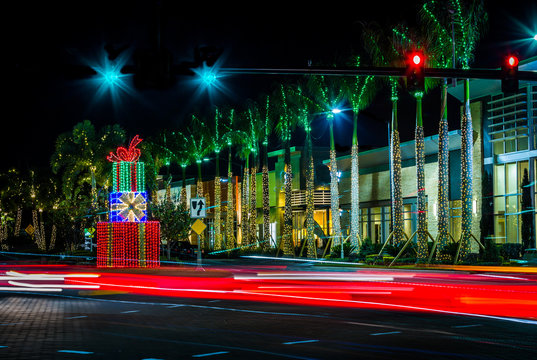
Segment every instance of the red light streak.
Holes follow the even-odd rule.
[[[496,274],[491,271],[492,267],[485,267],[489,271],[485,274],[462,271],[412,270],[385,270],[359,269],[355,271],[302,272],[294,271],[283,271],[279,268],[230,267],[226,268],[207,268],[202,272],[187,268],[176,269],[163,268],[158,275],[111,271],[98,271],[99,278],[65,278],[65,284],[80,285],[98,285],[101,290],[124,291],[139,294],[176,297],[222,299],[281,303],[305,306],[329,306],[459,314],[475,316],[528,319],[537,320],[537,271],[527,268],[521,268],[519,273],[506,273]],[[47,271],[51,275],[62,270],[52,267]]]

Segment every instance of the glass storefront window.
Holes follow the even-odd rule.
[[[494,236],[497,243],[520,243],[520,211],[521,191],[520,186],[522,181],[524,170],[528,170],[528,161],[521,161],[494,166],[494,177],[493,181],[494,185]]]

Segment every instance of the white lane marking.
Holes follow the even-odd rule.
[[[210,302],[208,303],[218,302],[221,300],[211,300],[207,302]]]
[[[391,331],[393,332],[388,332],[376,333],[368,334],[372,336],[383,335],[394,334],[401,333],[401,331]]]
[[[74,319],[83,318],[87,318],[87,316],[74,316],[72,317],[67,317],[64,319]]]
[[[289,342],[282,343],[285,345],[299,344],[304,343],[308,343],[317,342],[320,340],[305,340],[301,341],[297,341]]]
[[[483,326],[480,324],[471,324],[467,325],[464,325],[452,326],[452,328],[461,328],[474,327]]]
[[[128,311],[123,311],[120,313],[133,313],[141,311],[139,310],[132,310]]]
[[[56,352],[63,353],[81,354],[86,355],[93,354],[93,352],[86,351],[68,350],[59,350]]]
[[[221,351],[219,352],[208,353],[202,354],[192,355],[192,357],[203,357],[215,355],[230,353],[227,351]]]

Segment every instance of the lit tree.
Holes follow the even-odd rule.
[[[315,101],[323,110],[330,127],[330,166],[331,184],[330,188],[331,192],[331,212],[333,235],[333,239],[332,246],[340,245],[343,250],[343,239],[341,231],[339,203],[339,181],[336,156],[334,133],[333,131],[335,118],[335,112],[345,101],[345,94],[341,82],[332,78],[327,78],[323,76],[310,76],[308,83],[308,89],[315,97]]]
[[[436,38],[445,63],[447,64],[450,52],[452,56],[451,66],[469,69],[478,41],[482,36],[488,21],[488,16],[485,9],[483,0],[471,0],[467,1],[457,0],[451,0],[440,2],[431,0],[424,3],[420,12],[420,18],[427,32]],[[470,108],[470,98],[469,79],[464,79],[464,102],[461,117],[461,179],[462,221],[460,251],[459,255],[464,260],[470,249],[472,222],[472,206],[473,200],[472,191],[473,185],[472,181],[473,153],[473,132]]]
[[[347,82],[346,87],[348,92],[347,97],[352,105],[353,115],[353,129],[351,153],[351,214],[350,231],[351,247],[356,251],[359,249],[358,238],[360,230],[359,227],[359,218],[360,214],[359,205],[359,162],[358,157],[359,153],[358,136],[358,116],[360,111],[370,104],[377,90],[376,83],[372,76],[358,76]],[[360,57],[357,57],[354,66],[360,67]]]
[[[311,130],[313,121],[318,114],[323,112],[323,108],[315,99],[314,94],[310,93],[310,87],[307,86],[308,78],[305,78],[303,84],[289,86],[285,88],[290,104],[293,109],[294,116],[297,120],[298,126],[304,129],[306,136],[305,142],[306,142],[304,157],[306,162],[305,170],[306,186],[306,234],[307,256],[311,258],[316,257],[316,251],[314,233],[315,226],[314,213],[314,168],[312,144]]]
[[[292,237],[293,226],[291,201],[292,189],[292,172],[290,148],[292,131],[296,124],[289,108],[288,103],[287,96],[284,85],[281,85],[279,89],[275,94],[276,106],[280,106],[281,110],[279,120],[275,128],[277,134],[284,145],[284,164],[285,180],[284,220],[282,236],[278,248],[282,247],[284,256],[294,256],[295,252],[294,243]]]
[[[106,126],[97,131],[90,121],[86,120],[75,125],[72,131],[59,135],[56,141],[55,150],[51,158],[51,166],[54,174],[61,174],[63,184],[62,189],[66,199],[76,201],[79,193],[84,192],[84,187],[88,185],[91,199],[91,207],[95,208],[97,205],[98,187],[107,187],[109,176],[109,166],[106,155],[125,139],[125,131],[118,125]]]
[[[216,159],[214,184],[215,204],[214,219],[215,237],[215,250],[219,250],[224,246],[221,225],[221,188],[220,165],[220,155],[221,151],[227,143],[230,136],[231,129],[229,127],[226,123],[226,119],[222,111],[216,108],[215,115],[214,127],[211,128],[211,136]]]
[[[390,141],[390,150],[391,158],[390,171],[391,203],[391,233],[393,244],[397,246],[403,243],[404,239],[403,216],[403,204],[401,184],[401,163],[400,140],[398,128],[397,110],[398,100],[398,79],[391,77],[383,78],[387,83],[391,90],[392,114]],[[404,66],[401,55],[395,47],[392,33],[388,34],[376,24],[373,23],[365,25],[362,33],[365,46],[369,54],[375,65],[380,66]]]
[[[212,146],[206,125],[201,119],[194,115],[193,114],[191,120],[188,126],[187,131],[184,133],[187,150],[191,157],[192,161],[196,163],[197,170],[196,191],[198,197],[204,197],[203,188],[201,167],[204,157],[212,151]],[[205,244],[205,238],[204,234],[200,234],[197,239],[201,242],[201,247],[208,247],[208,244]]]

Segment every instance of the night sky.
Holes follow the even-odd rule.
[[[13,165],[23,169],[48,165],[57,135],[72,128],[78,122],[89,119],[98,127],[107,124],[118,123],[128,131],[129,138],[137,134],[147,138],[163,128],[179,128],[189,114],[202,112],[211,106],[240,105],[248,98],[256,100],[273,89],[273,85],[283,80],[274,76],[244,75],[223,79],[226,91],[212,94],[198,94],[191,77],[178,77],[175,85],[167,89],[136,89],[128,77],[123,80],[131,86],[112,100],[108,91],[100,94],[96,82],[89,79],[72,80],[66,75],[70,66],[100,64],[107,55],[103,50],[106,44],[125,49],[118,58],[133,62],[126,56],[154,44],[156,30],[155,1],[13,1],[3,4],[4,24],[5,56],[8,60],[6,87],[8,95],[4,102],[3,131],[1,131],[2,170]],[[306,67],[309,59],[315,63],[330,63],[344,58],[360,49],[358,21],[374,21],[389,25],[401,20],[411,25],[419,2],[402,1],[370,2],[366,6],[357,1],[351,10],[347,2],[304,3],[303,9],[288,9],[290,3],[256,2],[240,8],[227,2],[216,7],[208,2],[161,1],[160,43],[172,53],[174,63],[192,60],[195,46],[210,45],[223,47],[222,67]],[[505,42],[531,36],[524,28],[537,30],[537,7],[534,1],[487,1],[490,27],[477,52],[474,67],[499,67],[501,56],[508,46]],[[386,121],[390,119],[390,99],[382,93],[360,119],[359,143],[363,148],[386,145],[387,141]],[[424,99],[425,135],[434,135],[437,131],[436,123],[439,112],[439,95],[432,93]],[[400,110],[401,137],[404,142],[413,138],[414,104],[403,97]],[[350,120],[336,124],[336,141],[343,147],[350,142]],[[328,145],[327,124],[314,123],[313,135],[319,145]],[[517,46],[522,58],[537,55],[537,46],[521,41]],[[450,97],[449,105],[455,108],[460,104]],[[458,119],[453,119],[453,127],[457,128]],[[296,137],[298,144],[302,143],[302,137]],[[515,2],[517,8],[509,8]]]

